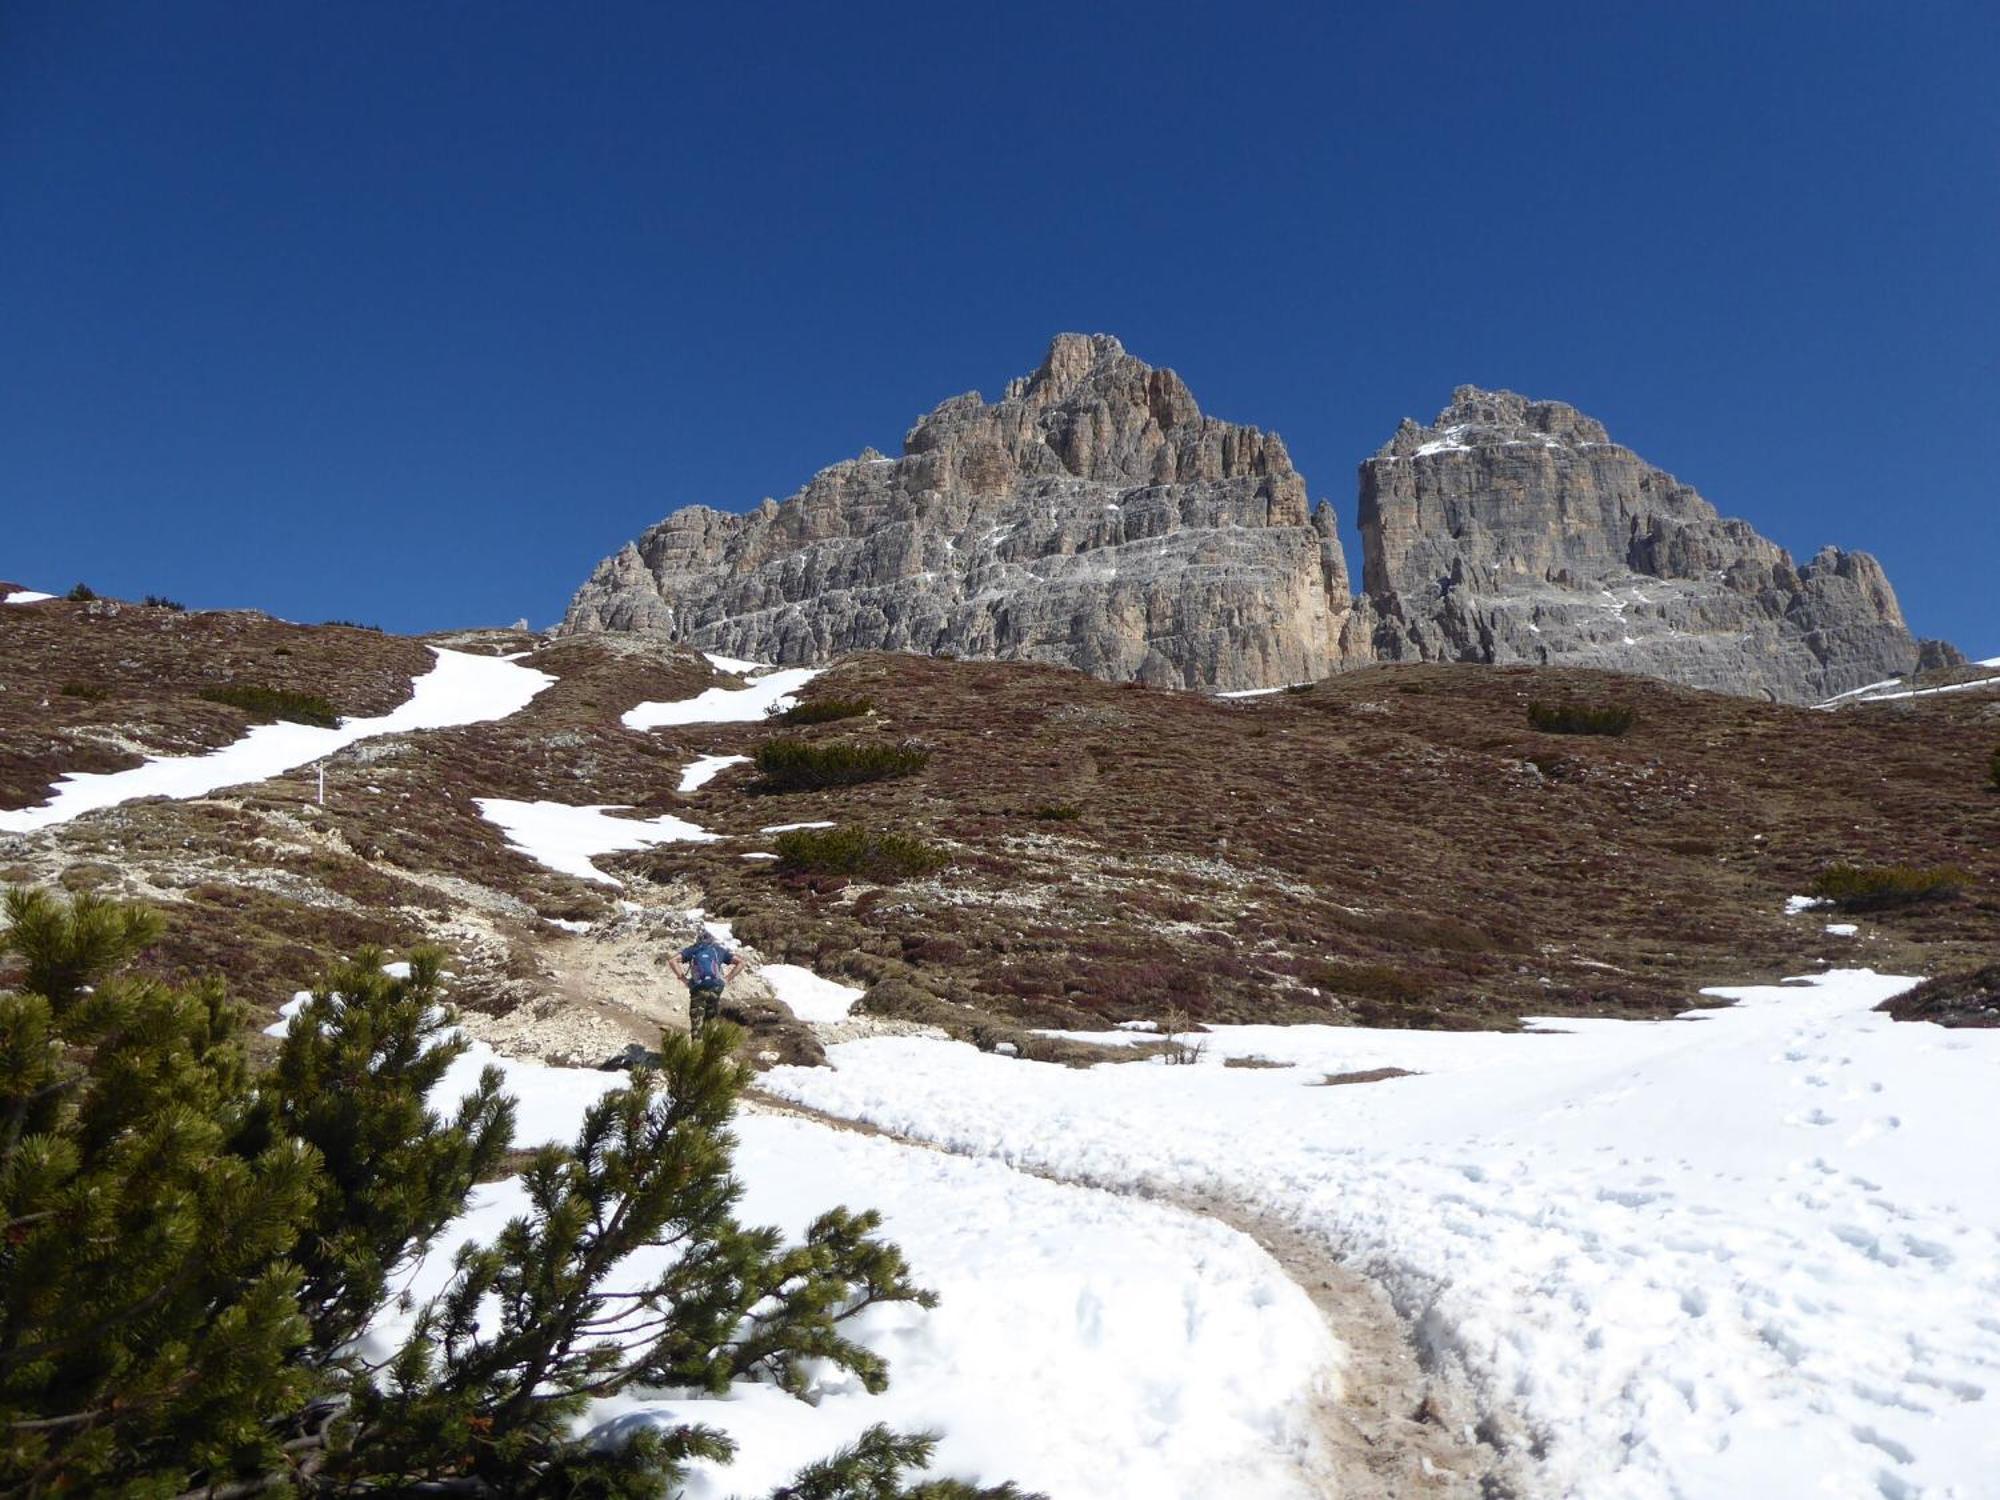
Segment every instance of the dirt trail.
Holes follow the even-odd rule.
[[[1345,1353],[1337,1381],[1314,1393],[1315,1419],[1322,1444],[1303,1466],[1303,1476],[1328,1500],[1530,1500],[1541,1492],[1528,1444],[1512,1422],[1482,1411],[1461,1370],[1425,1358],[1409,1326],[1380,1286],[1343,1263],[1328,1247],[1287,1224],[1218,1196],[1192,1192],[1139,1195],[1217,1220],[1254,1240],[1312,1300]],[[845,1131],[883,1137],[908,1146],[951,1154],[949,1147],[794,1103],[754,1088],[746,1096],[746,1107],[756,1112],[794,1116]],[[1101,1191],[1122,1189],[1011,1164],[1033,1175]]]

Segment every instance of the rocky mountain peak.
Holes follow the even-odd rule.
[[[564,630],[642,629],[732,655],[792,663],[857,649],[923,650],[1060,662],[1102,675],[1191,687],[1245,688],[1326,675],[1354,648],[1345,633],[1355,606],[1332,515],[1311,516],[1304,483],[1279,437],[1205,415],[1177,373],[1145,364],[1109,335],[1060,334],[1034,372],[1009,382],[997,402],[971,392],[946,400],[910,427],[899,459],[870,454],[821,470],[791,499],[736,516],[690,507],[667,518],[600,566],[573,601]]]
[[[1251,477],[1268,481],[1270,494],[1299,525],[1305,520],[1304,486],[1277,436],[1204,416],[1185,382],[1171,369],[1155,368],[1127,353],[1115,336],[1058,334],[1037,370],[1009,382],[999,402],[987,403],[976,391],[952,398],[921,419],[905,436],[905,457],[939,453],[956,476],[975,487],[1002,485],[1014,475],[1047,476],[1117,484],[1169,484]]]
[[[1534,400],[1506,390],[1487,390],[1472,384],[1455,387],[1451,402],[1428,427],[1406,417],[1391,440],[1378,451],[1377,458],[1411,458],[1464,450],[1481,445],[1582,446],[1610,444],[1610,437],[1601,423],[1563,402]]]
[[[1610,437],[1602,424],[1568,404],[1464,384],[1429,425],[1406,419],[1359,475],[1366,598],[1355,600],[1331,508],[1308,509],[1306,486],[1277,435],[1205,415],[1179,375],[1134,357],[1111,335],[1065,333],[994,402],[973,391],[944,401],[910,427],[898,458],[869,451],[820,471],[792,497],[738,514],[696,506],[677,511],[600,565],[572,602],[565,631],[640,630],[737,657],[803,664],[849,650],[888,649],[1057,662],[1112,679],[1221,690],[1279,686],[1371,661],[1521,662],[1599,667],[1787,701],[1815,701],[1914,668],[1919,656],[1882,567],[1868,554],[1827,548],[1804,564]]]
[[[1461,385],[1432,426],[1407,421],[1361,470],[1360,516],[1366,585],[1381,622],[1373,641],[1379,658],[1584,665],[1661,676],[1703,687],[1791,701],[1815,701],[1915,667],[1918,653],[1883,569],[1870,555],[1828,547],[1803,566],[1743,521],[1725,518],[1696,491],[1612,440],[1602,424],[1564,403]]]

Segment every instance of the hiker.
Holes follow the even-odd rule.
[[[743,967],[742,960],[720,942],[712,930],[703,928],[697,941],[677,955],[668,955],[668,963],[675,976],[687,986],[689,994],[689,1034],[698,1036],[706,1022],[714,1019],[727,984]]]

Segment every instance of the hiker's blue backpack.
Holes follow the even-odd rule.
[[[685,951],[683,957],[689,962],[691,982],[697,985],[718,985],[722,983],[725,967],[730,959],[728,953],[714,942],[702,941]]]

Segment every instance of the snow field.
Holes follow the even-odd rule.
[[[378,736],[492,721],[515,714],[556,680],[552,675],[503,659],[431,647],[438,660],[430,672],[413,679],[411,697],[388,714],[372,718],[344,720],[333,729],[280,721],[256,726],[232,744],[200,756],[150,757],[139,766],[114,773],[69,773],[52,786],[52,800],[38,807],[0,812],[0,832],[27,832],[67,822],[85,813],[148,797],[199,798],[224,788],[262,781],[331,755],[349,745]]]
[[[4,599],[0,599],[0,604],[27,604],[46,601],[56,597],[51,594],[33,590],[15,590],[7,594]]]
[[[667,726],[761,721],[772,709],[781,711],[796,701],[789,697],[822,672],[818,669],[796,668],[769,672],[738,688],[710,688],[690,699],[667,702],[642,702],[621,716],[621,721],[629,730],[644,731]]]
[[[876,1308],[858,1318],[859,1338],[891,1361],[890,1389],[871,1397],[845,1376],[831,1378],[808,1407],[767,1387],[742,1387],[729,1402],[625,1398],[602,1412],[615,1425],[700,1419],[744,1440],[740,1461],[696,1476],[688,1500],[761,1493],[880,1421],[900,1430],[930,1429],[943,1435],[934,1472],[993,1483],[1009,1477],[1061,1500],[1111,1493],[1175,1500],[1310,1496],[1298,1470],[1313,1448],[1307,1397],[1332,1366],[1336,1351],[1315,1308],[1248,1238],[1191,1215],[1093,1190],[1048,1183],[992,1162],[972,1161],[777,1117],[746,1116],[737,1123],[745,1221],[777,1224],[793,1237],[834,1202],[881,1210],[886,1234],[906,1251],[920,1283],[940,1293],[937,1309]]]
[[[550,801],[521,801],[499,798],[474,798],[482,817],[504,831],[510,847],[552,870],[601,884],[619,886],[623,883],[599,870],[592,861],[598,856],[669,842],[713,842],[722,837],[683,819],[665,814],[646,820],[610,816],[614,812],[630,810],[617,805],[574,806]]]
[[[1213,1222],[1162,1206],[1035,1178],[1001,1165],[841,1132],[812,1122],[752,1113],[735,1121],[744,1223],[774,1223],[795,1239],[818,1214],[837,1204],[882,1211],[885,1234],[905,1250],[921,1284],[940,1293],[938,1308],[881,1307],[855,1319],[854,1335],[891,1361],[891,1387],[879,1397],[829,1370],[807,1404],[765,1385],[740,1385],[722,1400],[681,1392],[634,1392],[594,1405],[588,1424],[609,1436],[650,1424],[701,1421],[732,1433],[743,1447],[736,1464],[700,1466],[686,1491],[690,1500],[763,1493],[879,1422],[943,1434],[933,1473],[994,1482],[1010,1477],[1061,1500],[1111,1493],[1177,1500],[1292,1500],[1313,1494],[1299,1475],[1315,1450],[1310,1397],[1333,1378],[1338,1352],[1312,1303],[1251,1240]],[[571,1139],[589,1105],[624,1075],[516,1062],[477,1044],[438,1086],[432,1105],[447,1110],[489,1065],[500,1067],[518,1106],[517,1145]],[[518,1178],[478,1188],[472,1205],[403,1281],[418,1303],[443,1288],[459,1244],[491,1238],[526,1206]],[[360,1351],[378,1358],[407,1330],[411,1314],[388,1307]],[[632,1285],[661,1267],[636,1256],[622,1271]]]
[[[1658,1023],[1555,1019],[1526,1034],[1434,1034],[1319,1028],[1228,1027],[1210,1034],[1204,1065],[1047,1069],[924,1038],[876,1038],[833,1047],[834,1070],[774,1069],[765,1087],[803,1103],[967,1152],[1126,1190],[1207,1188],[1311,1232],[1381,1279],[1433,1349],[1458,1357],[1496,1403],[1522,1413],[1544,1440],[1555,1493],[1595,1500],[1839,1496],[1958,1500],[1993,1494],[2000,1441],[2000,1165],[1967,1139],[2000,1090],[2000,1035],[1894,1022],[1871,1007],[1914,981],[1845,969],[1801,983],[1717,991],[1737,1005]],[[1399,1065],[1422,1076],[1320,1088],[1323,1075]],[[1236,1054],[1293,1062],[1292,1069],[1223,1069]]]

